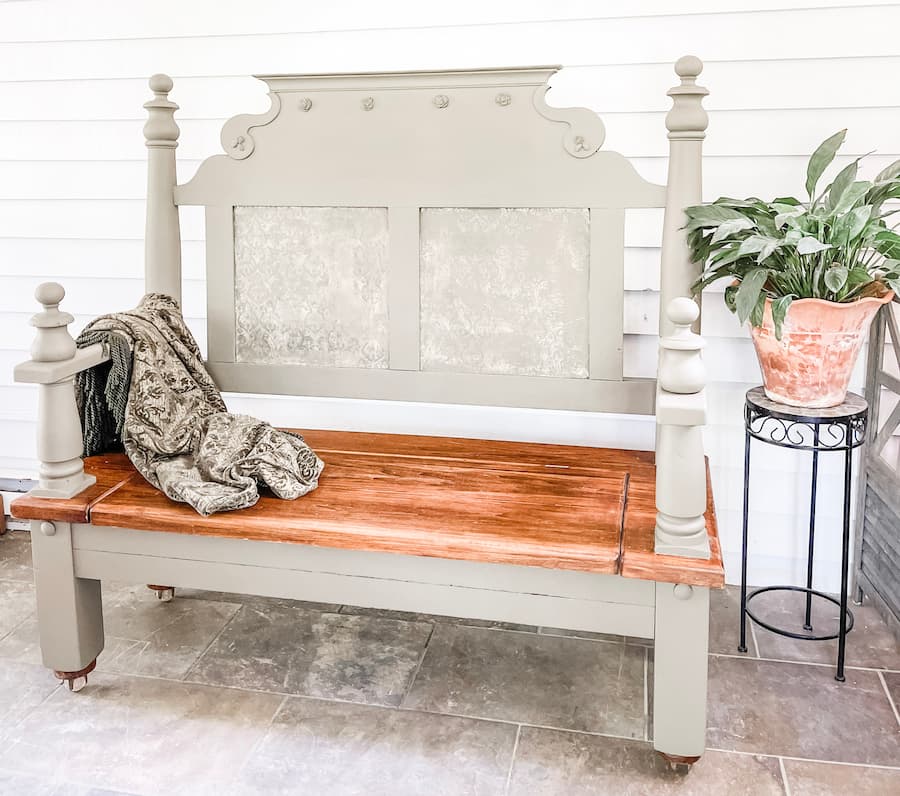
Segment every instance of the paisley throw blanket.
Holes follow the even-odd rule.
[[[258,502],[258,485],[266,485],[280,498],[295,499],[316,488],[324,464],[298,435],[276,429],[268,424],[248,416],[228,413],[219,391],[204,367],[199,349],[184,321],[177,301],[163,294],[147,294],[134,310],[102,316],[89,324],[76,341],[80,347],[102,342],[109,346],[111,360],[77,375],[76,385],[84,433],[85,455],[92,455],[122,446],[139,473],[171,499],[189,504],[202,515],[248,507]]]

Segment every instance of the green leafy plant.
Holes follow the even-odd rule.
[[[816,298],[843,303],[869,296],[880,297],[893,289],[900,292],[900,235],[886,221],[900,210],[884,203],[900,197],[900,160],[893,162],[871,180],[856,180],[861,156],[842,169],[821,193],[816,193],[818,183],[845,140],[846,129],[826,139],[811,156],[807,168],[806,189],[809,199],[805,203],[788,196],[767,202],[754,197],[742,200],[723,197],[713,202],[687,208],[687,238],[693,261],[704,264],[704,271],[692,287],[696,295],[712,282],[729,276],[735,283],[726,288],[725,301],[743,324],[748,320],[755,326],[762,326],[766,299],[771,299],[776,336],[780,339],[783,322],[792,301],[801,298]]]

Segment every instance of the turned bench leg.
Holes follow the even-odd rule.
[[[80,690],[87,682],[87,676],[95,667],[97,657],[103,649],[104,641],[100,581],[75,577],[71,524],[62,522],[32,521],[32,539],[39,633],[43,663],[73,690]]]
[[[684,584],[656,583],[654,668],[653,735],[654,748],[673,765],[689,765],[697,761],[705,749],[708,653],[709,589]]]

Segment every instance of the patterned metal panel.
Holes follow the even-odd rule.
[[[588,282],[590,251],[590,226],[588,209],[548,208],[436,208],[421,210],[420,253],[421,305],[421,370],[431,371],[587,378],[589,373],[588,326]]]
[[[237,206],[234,211],[236,362],[368,368],[388,368],[388,220],[386,207],[287,207]]]

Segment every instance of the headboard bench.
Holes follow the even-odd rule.
[[[179,134],[167,75],[153,76],[145,134],[149,157],[146,242],[146,290],[181,297],[179,205],[200,205],[206,209],[208,368],[225,391],[656,415],[655,452],[448,438],[303,430],[326,464],[318,490],[293,503],[265,496],[252,509],[204,518],[152,490],[120,454],[84,460],[72,377],[108,358],[101,346],[75,350],[59,284],[41,285],[32,360],[17,367],[16,379],[39,384],[39,487],[12,505],[16,516],[32,519],[40,632],[44,663],[72,685],[83,685],[103,645],[100,581],[108,578],[160,584],[165,597],[186,586],[638,636],[655,640],[653,745],[673,761],[690,763],[704,751],[709,588],[722,586],[723,573],[701,436],[706,413],[697,306],[688,297],[695,274],[681,229],[684,207],[701,200],[701,148],[706,126],[699,59],[687,55],[675,65],[681,83],[670,90],[668,183],[646,182],[623,155],[603,150],[605,128],[593,111],[551,107],[544,99],[554,67],[389,73],[264,76],[272,105],[266,113],[233,117],[222,129],[223,153],[206,159],[189,182],[177,185],[175,155]],[[660,360],[657,380],[625,378],[622,365],[626,210],[665,207],[660,277]]]

